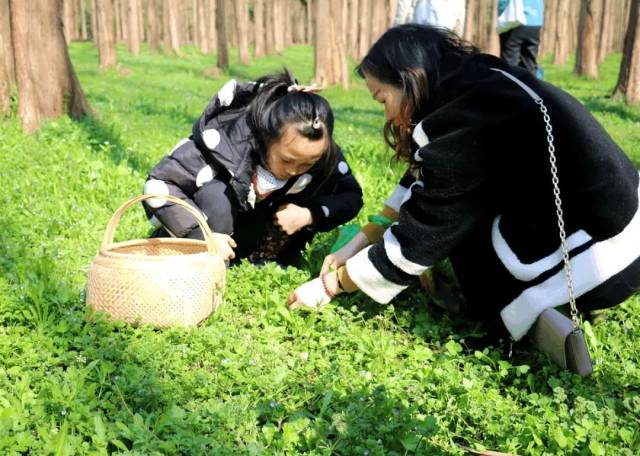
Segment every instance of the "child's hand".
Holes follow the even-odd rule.
[[[236,243],[229,235],[225,234],[217,233],[213,233],[214,241],[216,245],[217,252],[223,257],[224,261],[228,261],[235,258],[235,254],[233,249],[237,247]]]
[[[283,230],[286,234],[291,235],[305,227],[312,224],[312,216],[309,209],[289,203],[284,206],[281,206],[275,214],[274,219],[275,224]]]

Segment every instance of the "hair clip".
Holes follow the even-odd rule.
[[[316,116],[312,123],[312,128],[317,130],[321,128],[321,120],[319,116]]]
[[[287,92],[294,92],[313,93],[318,92],[322,90],[322,88],[314,84],[309,86],[300,85],[294,82],[294,83],[290,85],[287,89]]]

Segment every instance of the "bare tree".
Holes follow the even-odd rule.
[[[54,0],[45,2],[33,2],[17,1],[11,3],[11,28],[18,96],[18,111],[24,129],[28,132],[36,130],[43,120],[55,118],[67,113],[75,118],[79,118],[92,111],[77,79],[67,51],[61,19],[62,5],[61,0]]]
[[[463,38],[467,41],[474,43],[476,38],[476,24],[475,17],[476,19],[477,0],[466,0],[466,9],[465,20],[463,32]]]
[[[500,44],[499,37],[497,33],[497,20],[498,0],[492,0],[490,6],[490,14],[487,22],[488,26],[487,52],[496,56],[500,56]]]
[[[217,38],[216,15],[216,0],[206,0],[207,8],[205,12],[206,20],[207,38],[209,42],[209,47],[211,52],[215,51],[217,46]]]
[[[274,16],[274,4],[272,0],[265,0],[265,42],[265,55],[272,55],[275,51],[275,47]]]
[[[113,4],[111,0],[96,0],[96,22],[97,32],[96,34],[100,69],[104,70],[115,67],[117,63],[114,29],[114,17]]]
[[[306,43],[309,44],[314,44],[314,32],[313,9],[313,0],[306,0],[306,20],[307,24]]]
[[[88,39],[87,18],[87,4],[86,0],[79,0],[80,7],[81,33],[81,39],[84,41]]]
[[[158,7],[157,0],[147,0],[147,20],[148,28],[147,39],[150,52],[151,51],[158,51],[160,44],[160,30],[158,18]]]
[[[15,77],[14,56],[11,33],[11,26],[9,0],[0,0],[0,116],[4,116],[9,114],[11,109],[11,96],[16,82]]]
[[[238,34],[238,48],[239,62],[244,65],[248,65],[250,60],[249,49],[249,15],[248,0],[235,0],[234,2],[235,15]]]
[[[557,0],[556,9],[556,31],[554,39],[555,45],[553,51],[554,55],[553,64],[564,64],[568,58],[569,52],[569,45],[570,13],[569,9],[570,5],[570,0]]]
[[[348,75],[345,44],[342,40],[341,27],[345,26],[342,21],[340,0],[317,0],[316,9],[315,71],[314,81],[321,86],[333,85],[341,83],[345,89],[348,88]]]
[[[640,0],[631,0],[629,18],[625,39],[623,56],[618,81],[612,95],[616,99],[624,99],[627,104],[635,104],[640,102],[640,16],[639,12],[640,6]]]
[[[128,0],[128,24],[127,43],[129,52],[135,55],[139,55],[140,51],[140,43],[141,39],[140,36],[139,11],[139,0]]]
[[[543,25],[541,31],[539,51],[538,53],[540,59],[544,58],[553,51],[553,38],[555,35],[556,20],[555,9],[549,4],[544,9],[544,16]]]
[[[220,69],[226,69],[229,65],[229,50],[226,36],[225,19],[225,0],[217,0],[216,7],[216,16],[217,42],[217,61],[216,66]]]
[[[66,43],[68,44],[76,38],[75,27],[76,26],[75,19],[75,0],[63,0],[63,13],[62,17],[64,34]]]
[[[347,28],[347,38],[346,42],[348,55],[355,60],[358,56],[358,7],[359,3],[358,0],[349,0],[348,24],[352,25]]]
[[[600,0],[582,0],[581,6],[579,31],[577,47],[576,60],[574,71],[576,74],[595,78],[599,78],[598,57],[598,47],[597,43],[598,37],[598,22],[596,19],[600,14]]]
[[[285,35],[286,32],[285,27],[284,0],[270,0],[273,4],[273,14],[272,23],[274,35],[274,46],[275,52],[280,54],[284,51],[286,38]]]
[[[371,42],[371,14],[372,0],[359,0],[359,25],[358,46],[359,46],[357,58],[359,59],[365,56],[369,49]]]
[[[179,28],[178,21],[178,16],[176,0],[164,0],[163,5],[164,31],[163,35],[165,44],[166,47],[176,54],[180,54]]]
[[[265,55],[265,32],[264,9],[264,0],[254,0],[253,4],[254,10],[254,26],[255,56],[260,57]]]

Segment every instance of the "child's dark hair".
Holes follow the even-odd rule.
[[[384,135],[386,143],[395,150],[398,158],[410,161],[411,155],[411,126],[423,118],[431,95],[435,93],[443,79],[459,68],[466,58],[479,52],[477,48],[463,40],[450,30],[438,27],[415,24],[403,24],[387,30],[373,45],[355,70],[363,78],[368,74],[383,82],[402,89],[403,93],[399,127],[386,121],[384,129]]]
[[[300,135],[313,141],[320,140],[327,140],[327,149],[320,160],[313,167],[321,171],[322,178],[328,177],[337,164],[337,146],[333,140],[334,116],[330,106],[326,99],[313,93],[297,91],[288,91],[289,87],[298,83],[293,75],[285,68],[283,72],[267,75],[260,78],[255,82],[250,101],[236,100],[240,106],[244,105],[244,110],[247,115],[247,122],[254,133],[260,145],[257,152],[258,158],[262,165],[266,165],[266,156],[267,146],[281,137],[286,126],[292,125]],[[236,99],[230,108],[233,109]]]

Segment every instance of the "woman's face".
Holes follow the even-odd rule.
[[[367,87],[375,100],[384,105],[385,115],[386,120],[397,126],[400,126],[401,115],[400,117],[403,90],[400,88],[390,84],[381,82],[379,79],[367,73],[364,74]]]
[[[327,136],[319,140],[311,140],[305,137],[298,132],[293,124],[285,127],[284,131],[280,138],[274,141],[267,146],[266,164],[269,171],[277,178],[281,180],[287,180],[293,177],[307,172],[322,156],[327,147]]]

